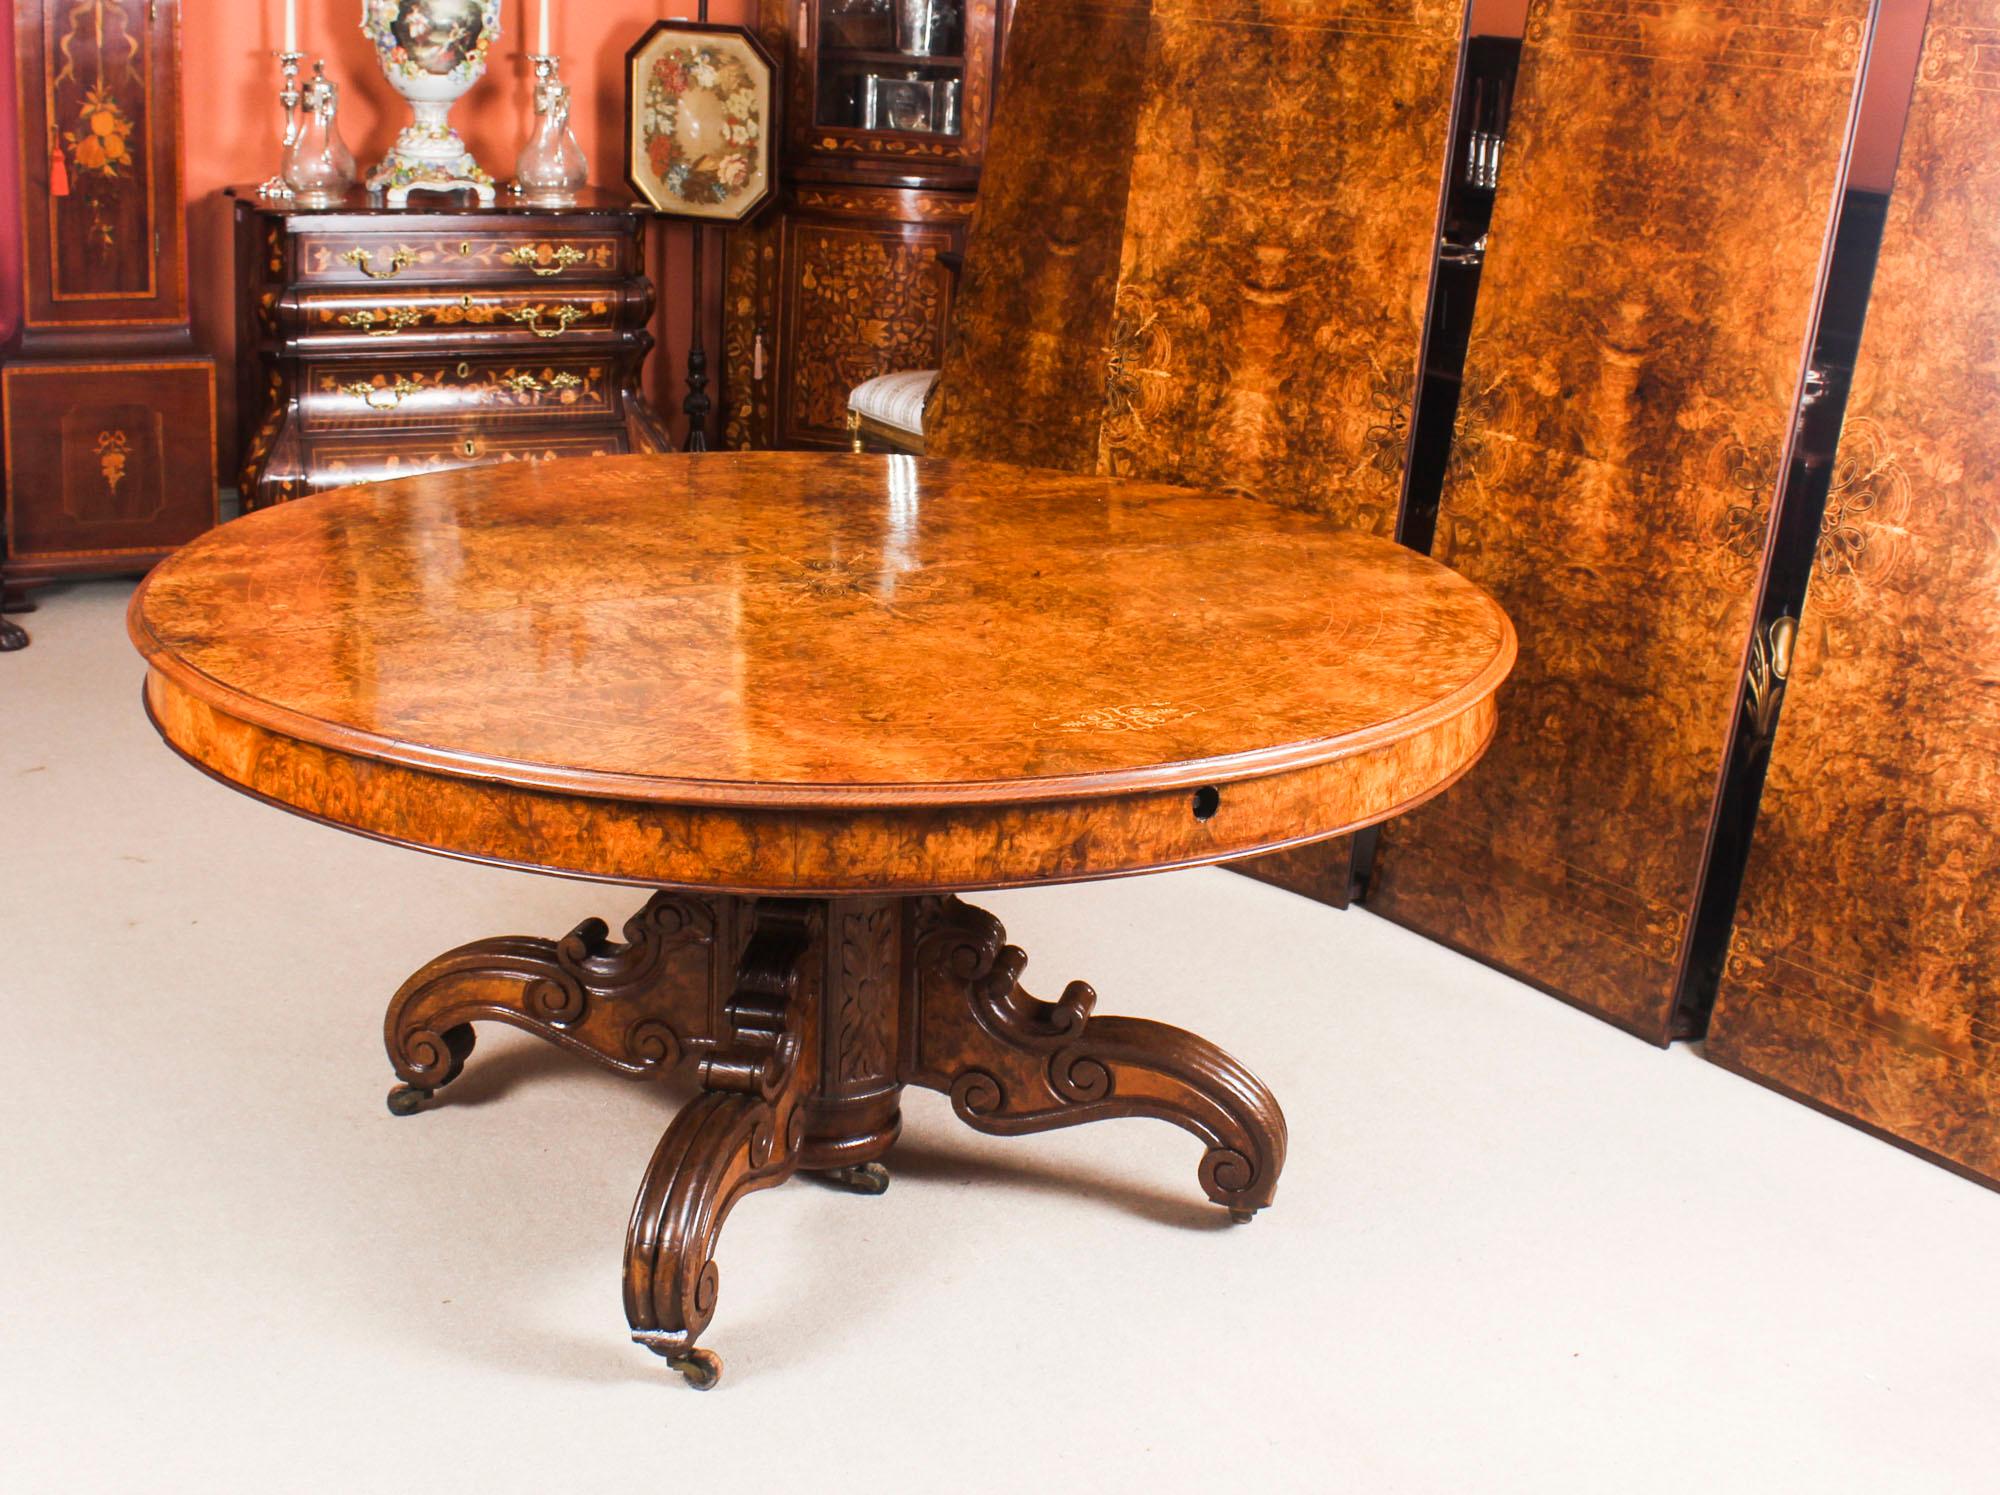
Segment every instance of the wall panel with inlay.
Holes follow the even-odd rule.
[[[1695,0],[1665,8],[1635,0],[1540,0],[1532,6],[1433,553],[1493,591],[1521,628],[1522,661],[1502,696],[1500,737],[1479,771],[1433,805],[1384,829],[1369,906],[1656,1041],[1670,1037],[1779,475],[1784,471],[1862,55],[1867,0],[1803,0],[1746,6]]]
[[[1993,0],[1934,0],[1841,446],[1780,714],[1751,859],[1708,1042],[1710,1057],[1997,1183],[2000,1179],[2000,737],[2000,370],[2000,299],[1992,274],[2000,255],[2000,5]]]

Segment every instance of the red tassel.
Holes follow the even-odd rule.
[[[50,167],[49,186],[50,195],[57,198],[66,197],[72,192],[66,158],[59,144],[52,148]]]

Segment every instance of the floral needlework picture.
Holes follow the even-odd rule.
[[[630,54],[630,137],[626,145],[631,183],[660,213],[735,222],[747,217],[770,196],[774,67],[754,38],[737,28],[659,22]]]

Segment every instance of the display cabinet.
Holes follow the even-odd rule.
[[[725,287],[724,432],[731,447],[846,447],[846,393],[875,375],[938,365],[984,153],[1008,0],[763,0],[758,27],[773,54],[786,60],[786,103],[778,201],[760,220],[730,233]]]
[[[5,543],[0,548],[0,591],[17,605],[26,587],[60,576],[142,570],[216,521],[213,365],[193,344],[188,313],[180,107],[179,6],[171,0],[37,0],[14,7],[23,274],[21,337],[0,374],[0,414],[5,426]],[[0,646],[22,641],[8,628],[0,630]]]

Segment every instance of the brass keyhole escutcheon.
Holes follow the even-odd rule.
[[[471,457],[477,454],[476,442],[472,439],[466,439],[463,443],[463,452],[467,457]]]
[[[460,304],[463,310],[470,311],[473,305],[473,299],[470,293],[463,293],[460,298]]]
[[[459,378],[465,378],[469,376],[470,370],[469,362],[461,361],[456,365],[456,372]]]
[[[472,248],[470,240],[461,242],[458,251],[461,257],[469,257]]]

